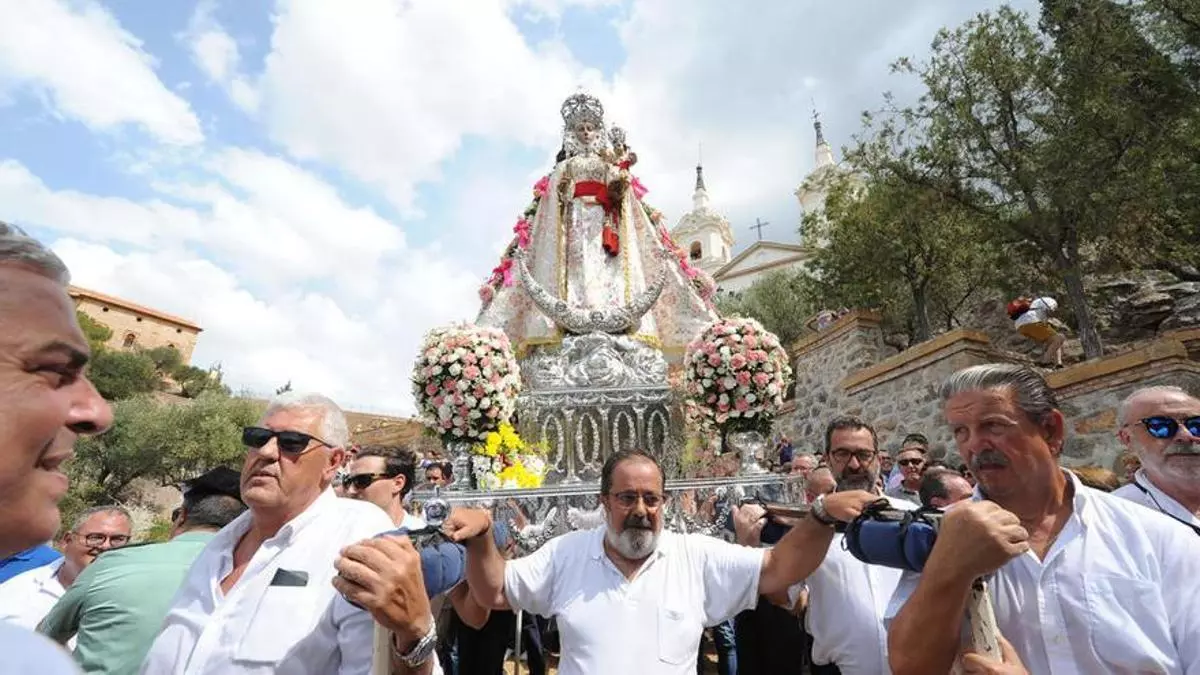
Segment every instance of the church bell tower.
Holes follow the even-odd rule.
[[[691,265],[712,274],[730,261],[734,242],[732,233],[727,219],[710,208],[709,199],[704,179],[702,164],[697,164],[696,171],[696,180],[693,198],[693,209],[682,217],[671,233],[673,240],[686,251]]]

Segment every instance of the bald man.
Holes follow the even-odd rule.
[[[1132,393],[1118,408],[1118,436],[1121,442],[1141,460],[1141,467],[1134,475],[1133,482],[1118,489],[1114,494],[1161,512],[1200,533],[1200,400],[1179,387],[1161,386],[1140,389]]]

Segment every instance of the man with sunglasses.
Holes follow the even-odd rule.
[[[472,592],[481,605],[495,609],[515,609],[557,619],[561,637],[560,675],[635,673],[646,675],[695,675],[699,643],[704,627],[718,624],[757,604],[759,596],[781,593],[815,569],[833,537],[835,520],[850,521],[876,496],[861,491],[831,495],[817,506],[817,517],[801,520],[771,549],[743,547],[701,534],[679,534],[663,530],[666,499],[663,470],[654,456],[638,451],[619,451],[608,458],[602,468],[599,499],[605,515],[606,526],[556,536],[528,557],[505,561],[493,542],[491,512],[478,509],[457,509],[444,524],[450,538],[467,544],[467,575]]]
[[[366,445],[359,448],[343,479],[343,490],[346,497],[369,502],[383,509],[395,525],[410,530],[417,530],[425,527],[425,522],[418,516],[407,511],[404,505],[405,497],[413,490],[417,462],[415,453],[407,448]]]
[[[1114,494],[1160,512],[1190,527],[1200,535],[1200,400],[1178,387],[1160,386],[1138,389],[1123,401],[1118,410],[1119,429],[1117,433],[1121,442],[1141,460],[1141,468],[1136,471],[1132,482],[1116,490]]]
[[[126,545],[131,538],[132,522],[129,513],[119,506],[102,506],[89,509],[76,518],[74,525],[64,533],[59,542],[63,557],[47,565],[23,573],[0,585],[0,620],[9,621],[28,628],[35,628],[74,581],[102,552]]]
[[[921,481],[921,476],[926,463],[928,442],[924,435],[915,433],[906,435],[903,440],[896,461],[900,474],[900,479],[898,483],[886,490],[886,495],[893,498],[903,499],[915,504],[920,504],[919,492]]]
[[[198,556],[178,592],[141,669],[144,675],[227,675],[308,674],[367,675],[374,653],[374,623],[369,613],[342,600],[333,584],[339,552],[350,544],[394,528],[386,513],[372,504],[335,497],[330,484],[343,461],[349,434],[344,414],[336,404],[324,396],[289,392],[270,402],[259,424],[244,429],[242,437],[247,453],[241,473],[240,493],[249,510],[220,531]],[[429,611],[419,572],[400,575],[410,593],[425,603],[411,605],[399,621],[398,631],[415,642],[429,625]]]

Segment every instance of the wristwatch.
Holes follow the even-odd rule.
[[[394,656],[410,669],[414,669],[426,663],[434,654],[437,644],[436,625],[431,621],[430,628],[426,635],[419,640],[415,645],[406,652],[401,653],[397,644],[395,634],[393,634],[392,649]]]
[[[823,525],[830,527],[836,527],[840,522],[829,515],[825,507],[824,501],[825,495],[821,495],[815,498],[810,506],[810,514],[815,520]]]

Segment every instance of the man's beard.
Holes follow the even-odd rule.
[[[879,475],[878,469],[873,470],[861,469],[852,472],[848,469],[844,469],[837,481],[837,491],[844,491],[861,490],[871,492],[875,491]]]
[[[1143,464],[1149,464],[1159,472],[1180,480],[1195,480],[1200,479],[1200,444],[1175,442],[1166,447],[1159,458],[1148,453],[1143,453]]]
[[[631,515],[625,519],[623,531],[617,532],[610,520],[607,524],[605,536],[606,542],[616,550],[619,555],[629,560],[641,560],[647,557],[655,551],[658,543],[659,533],[655,531],[648,517]]]

